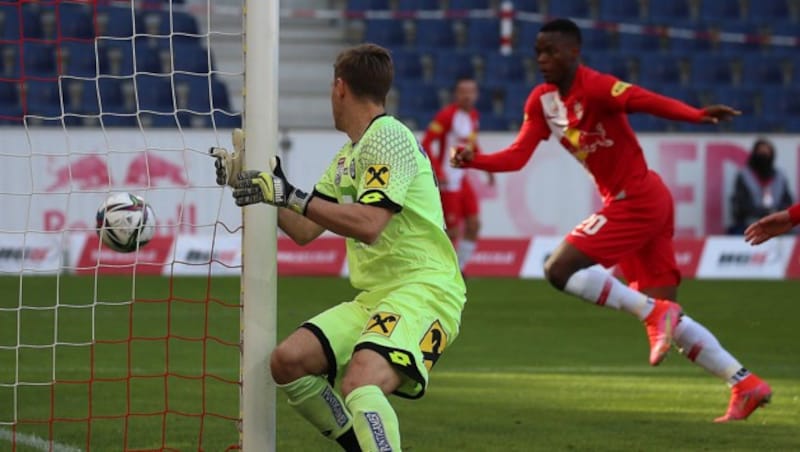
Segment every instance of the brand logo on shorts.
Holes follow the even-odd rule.
[[[422,341],[420,343],[420,349],[422,353],[424,365],[429,371],[435,364],[443,352],[447,345],[447,335],[438,319],[430,326],[430,327],[423,337]]]
[[[365,412],[364,414],[369,426],[378,451],[381,452],[392,452],[392,448],[386,436],[385,430],[380,416],[377,412]]]
[[[322,394],[322,397],[329,406],[336,422],[339,428],[343,427],[347,424],[349,420],[344,408],[338,398],[334,395],[332,390],[330,387],[326,387]]]
[[[388,337],[392,334],[401,317],[400,315],[388,312],[379,312],[372,315],[365,330],[368,333],[376,333]]]
[[[368,188],[383,188],[388,186],[390,176],[389,167],[388,165],[370,165],[367,169],[365,175],[365,186]]]

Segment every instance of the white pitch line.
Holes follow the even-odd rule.
[[[8,429],[0,429],[0,440],[4,440],[9,442],[14,441],[18,444],[24,445],[43,452],[82,452],[82,449],[53,441],[49,441],[36,435],[17,432],[15,433]]]

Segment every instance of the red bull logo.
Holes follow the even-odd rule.
[[[585,161],[589,154],[595,152],[600,147],[613,147],[614,141],[606,137],[606,132],[602,124],[598,123],[594,131],[588,132],[577,129],[567,128],[564,135],[568,145],[573,151],[575,158],[582,162]]]
[[[80,190],[100,189],[101,188],[108,189],[111,185],[111,179],[107,163],[103,157],[96,155],[87,155],[72,160],[69,164],[56,169],[53,173],[52,182],[45,190],[51,192],[71,188],[76,188]]]
[[[151,187],[158,185],[189,186],[186,174],[186,170],[182,165],[158,156],[150,152],[145,152],[132,160],[129,165],[125,179],[126,185]]]

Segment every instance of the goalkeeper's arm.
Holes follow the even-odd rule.
[[[315,239],[325,231],[325,229],[311,220],[287,208],[281,208],[278,212],[278,225],[282,231],[288,235],[295,243],[302,246],[307,244]]]

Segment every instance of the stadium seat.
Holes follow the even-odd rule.
[[[152,11],[146,11],[141,14],[141,20],[137,22],[137,34],[144,34],[152,36],[169,36],[176,42],[199,44],[198,35],[199,31],[197,22],[191,14],[179,11],[154,10]]]
[[[23,38],[29,38],[40,39],[44,38],[43,34],[41,18],[43,9],[51,6],[45,6],[41,4],[33,2],[26,2],[21,4],[23,23],[23,25],[20,31]]]
[[[139,105],[138,111],[145,110],[155,112],[166,113],[174,111],[171,81],[171,77],[167,75],[163,76],[140,74],[135,77],[137,94]]]
[[[229,110],[229,101],[226,88],[223,83],[216,79],[205,75],[175,74],[174,79],[175,100],[178,109],[187,110],[200,113],[209,113],[212,109],[212,102],[215,109]]]
[[[498,19],[490,19],[476,18],[467,20],[467,47],[474,51],[497,50],[500,45],[500,25]]]
[[[97,28],[96,30],[97,36],[128,37],[133,36],[134,22],[138,21],[138,17],[134,15],[130,7],[97,5],[96,10],[96,16],[95,20]]]
[[[612,0],[610,1],[601,1],[599,5],[599,19],[607,21],[638,21],[643,18],[643,13],[640,0]]]
[[[95,47],[93,41],[64,41],[60,43],[60,47],[57,53],[60,60],[60,67],[62,75],[69,75],[83,77],[91,77],[97,74]]]
[[[785,20],[791,17],[791,8],[790,4],[792,0],[767,0],[769,1],[752,2],[748,12],[750,20],[756,23],[769,23],[772,21],[776,21]]]
[[[485,66],[486,82],[490,84],[498,84],[510,82],[513,83],[524,82],[526,78],[526,71],[522,59],[519,55],[514,54],[510,55],[504,55],[498,52],[493,52],[488,54]]]
[[[639,78],[638,73],[640,70],[638,60],[633,54],[624,54],[613,51],[609,51],[603,52],[597,51],[587,55],[586,61],[589,66],[599,71],[613,75],[622,80],[636,82]]]
[[[442,19],[420,19],[415,22],[415,41],[417,46],[423,48],[432,48],[436,49],[447,48],[453,48],[455,45],[455,36],[451,21]]]
[[[397,12],[409,13],[418,11],[422,10],[427,11],[437,10],[441,9],[441,4],[440,0],[403,0],[398,2],[397,7]]]
[[[474,54],[470,52],[452,51],[441,51],[436,54],[434,70],[434,81],[438,84],[452,87],[454,82],[459,78],[466,77],[475,77],[475,67],[473,63]]]
[[[661,132],[666,131],[669,125],[667,121],[648,114],[640,113],[635,113],[627,116],[631,128],[636,132]]]
[[[657,34],[654,29],[650,28],[643,33],[629,33],[619,32],[616,40],[618,48],[621,52],[630,52],[637,53],[641,52],[648,53],[662,51],[666,46],[666,39]],[[645,22],[643,25],[648,26]]]
[[[230,113],[222,111],[215,111],[212,116],[216,128],[234,128],[242,126],[242,118],[241,114],[237,113]]]
[[[738,20],[743,18],[742,2],[735,0],[704,0],[700,1],[699,16],[700,20]]]
[[[693,107],[701,107],[702,104],[696,90],[694,88],[677,85],[663,85],[650,87],[650,86],[645,87],[665,96],[681,101]]]
[[[582,39],[583,41],[582,48],[589,52],[610,50],[610,49],[614,48],[614,40],[611,32],[601,29],[590,28],[592,29],[586,29],[582,31]]]
[[[196,44],[181,44],[175,43],[173,46],[172,58],[173,70],[178,71],[182,71],[194,73],[208,73],[209,69],[209,54],[208,50]]]
[[[352,11],[361,12],[369,10],[386,10],[390,9],[390,0],[347,0],[346,11]]]
[[[19,9],[19,5],[9,4],[0,4],[0,39],[9,40],[20,40],[19,19],[20,12]]]
[[[51,107],[58,106],[59,110],[61,104],[59,83],[55,81],[26,80],[23,82],[28,110],[35,109],[40,112],[49,111]]]
[[[60,37],[68,38],[89,39],[94,38],[93,9],[90,4],[80,3],[71,3],[63,2],[57,3],[59,26],[59,33]]]
[[[518,1],[520,0],[514,2],[514,7],[516,11],[525,12],[536,13],[540,13],[541,6],[539,1]]]
[[[508,118],[523,118],[525,104],[533,87],[526,83],[510,83],[505,86],[504,115]]]
[[[433,113],[440,108],[439,95],[437,88],[432,83],[409,81],[395,84],[398,92],[398,114],[402,117],[415,117],[423,113]]]
[[[747,52],[753,52],[758,51],[762,48],[761,39],[761,31],[758,26],[752,23],[732,21],[718,21],[716,22],[709,22],[711,29],[723,33],[716,45],[716,50],[722,53],[726,53],[732,55],[740,55]],[[730,35],[739,34],[744,35],[745,40],[739,41],[729,41]]]
[[[53,45],[28,41],[24,41],[22,50],[23,52],[23,68],[25,76],[44,77],[56,77],[56,61],[54,49]]]
[[[560,17],[564,17],[587,18],[592,16],[591,0],[573,0],[569,1],[559,0],[549,0],[547,4],[547,13],[549,16]]]
[[[508,120],[506,116],[501,114],[488,113],[490,114],[482,114],[479,121],[480,131],[506,131],[510,129],[510,125]]]
[[[19,91],[19,83],[16,81],[4,80],[0,80],[0,105],[19,105],[18,89]]]
[[[148,128],[177,128],[178,124],[175,115],[171,114],[140,113],[138,116],[143,127]]]
[[[706,32],[710,31],[704,24],[700,24],[689,20],[676,20],[669,26],[685,30],[688,30],[702,34],[698,36],[690,38],[686,38],[674,36],[667,38],[667,42],[669,51],[674,54],[680,54],[686,56],[690,56],[700,52],[710,52],[712,49],[712,41]]]
[[[395,76],[398,80],[420,80],[423,76],[423,70],[419,53],[413,49],[396,49],[391,52],[394,66]]]
[[[66,77],[61,77],[60,82],[61,90],[63,98],[65,113],[95,115],[100,113],[100,107],[98,97],[98,86],[96,80],[85,80]]]
[[[138,121],[135,115],[129,114],[124,115],[119,113],[108,113],[101,116],[102,123],[104,127],[111,128],[121,127],[125,128],[138,127]]]
[[[492,86],[487,86],[487,84],[482,84],[479,88],[479,95],[475,107],[481,114],[482,116],[491,114],[495,112],[494,104],[495,90]]]
[[[682,21],[694,19],[691,16],[690,0],[670,0],[666,1],[654,1],[648,2],[649,8],[650,20],[656,23],[660,23],[664,25],[673,23],[675,20]]]
[[[20,73],[21,63],[20,61],[19,46],[12,44],[0,44],[0,77],[5,78],[18,78]]]
[[[691,56],[691,84],[694,86],[725,86],[732,85],[734,78],[734,65],[737,60],[733,57],[717,54],[696,53]]]
[[[365,21],[364,41],[370,42],[389,47],[398,47],[405,45],[405,32],[402,21],[391,19],[370,19]]]
[[[728,105],[741,111],[743,116],[753,116],[758,113],[756,105],[756,91],[752,88],[745,88],[726,86],[723,85],[715,87],[712,100],[715,103]],[[734,120],[736,126],[741,126],[747,120],[740,118]]]
[[[128,76],[134,73],[133,48],[131,40],[116,40],[99,38],[96,42],[98,51],[104,57],[100,59],[100,66],[99,70],[100,74],[120,76]]]
[[[742,86],[753,86],[766,85],[777,86],[788,85],[791,81],[789,76],[792,72],[796,73],[800,71],[800,67],[794,67],[793,71],[791,70],[792,62],[790,58],[774,55],[764,55],[756,53],[744,53],[742,67]]]
[[[102,111],[106,113],[135,113],[135,104],[134,89],[132,77],[121,78],[117,77],[108,77],[102,76],[98,78],[98,88]]]
[[[641,79],[653,84],[680,84],[684,83],[682,76],[683,59],[679,57],[671,55],[662,55],[650,53],[646,54],[642,54],[639,60],[639,66],[641,73]]]
[[[491,8],[491,4],[490,0],[449,0],[449,10],[461,11],[466,10],[481,9],[483,10]]]

